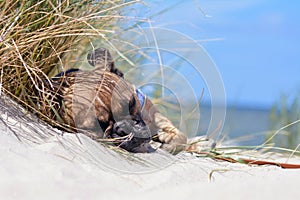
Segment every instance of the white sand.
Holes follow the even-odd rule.
[[[172,156],[160,151],[153,154],[137,154],[126,158],[83,136],[79,136],[81,142],[72,134],[66,134],[62,136],[55,135],[51,136],[47,134],[41,139],[42,134],[48,132],[52,128],[35,123],[31,126],[23,121],[14,125],[10,115],[7,111],[0,110],[0,118],[5,120],[6,124],[0,122],[0,199],[123,199],[172,199],[294,199],[298,199],[300,195],[299,185],[300,181],[300,170],[295,169],[289,170],[273,166],[250,166],[217,161],[207,158],[198,158],[187,153],[183,153],[176,156]],[[21,136],[22,143],[14,136],[12,131],[6,126],[17,127],[14,131]],[[208,179],[212,173],[212,180]],[[33,138],[28,138],[30,133]]]

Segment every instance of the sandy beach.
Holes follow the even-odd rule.
[[[151,154],[133,154],[119,153],[100,144],[83,135],[63,134],[58,130],[32,119],[19,110],[19,115],[13,115],[19,107],[11,104],[10,107],[3,107],[0,112],[1,117],[0,128],[0,199],[140,199],[258,199],[296,199],[300,194],[298,187],[300,177],[300,169],[282,169],[276,166],[250,166],[245,164],[217,161],[210,158],[198,157],[189,153],[181,153],[174,156],[159,150]],[[300,163],[298,159],[289,162]]]

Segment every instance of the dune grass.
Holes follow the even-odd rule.
[[[89,0],[33,0],[31,1],[11,0],[0,1],[0,53],[1,91],[7,94],[28,110],[37,114],[44,120],[53,125],[58,125],[56,121],[48,118],[45,114],[40,112],[37,102],[43,100],[43,96],[36,96],[35,90],[43,94],[44,88],[44,81],[58,72],[66,70],[66,66],[73,67],[81,61],[76,58],[82,53],[93,40],[99,40],[108,41],[109,36],[118,28],[116,24],[121,19],[127,18],[121,14],[122,9],[138,2],[137,0],[128,1],[120,0],[105,0],[101,1]]]
[[[282,127],[286,127],[283,129],[275,135],[269,134],[266,135],[266,139],[269,143],[273,143],[277,146],[294,149],[295,148],[299,148],[300,144],[300,94],[299,92],[295,97],[291,98],[285,95],[282,95],[279,101],[273,105],[270,114],[270,128],[273,130],[279,129]],[[291,100],[291,104],[287,102]]]

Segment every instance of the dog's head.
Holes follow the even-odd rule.
[[[141,116],[141,110],[139,101],[133,86],[124,79],[111,72],[98,70],[96,67],[93,71],[69,70],[56,76],[51,80],[54,88],[58,91],[57,93],[62,99],[63,103],[59,106],[62,120],[66,123],[74,127],[87,132],[95,139],[104,137],[117,138],[124,137],[126,139],[120,143],[120,147],[131,152],[152,152],[150,144],[151,137],[150,130],[148,129]]]

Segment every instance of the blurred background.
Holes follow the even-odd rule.
[[[147,9],[134,9],[133,14],[137,16],[150,18],[152,27],[170,28],[191,37],[205,49],[217,66],[223,79],[227,97],[227,112],[223,135],[234,144],[249,145],[258,145],[262,143],[276,131],[282,127],[299,119],[299,98],[300,80],[299,76],[300,68],[300,17],[299,13],[300,2],[296,1],[248,0],[188,0],[184,1],[168,0],[145,0]],[[295,147],[300,143],[299,138],[300,129],[297,124],[286,128],[283,132],[286,142],[277,145]],[[200,108],[201,112],[201,124],[199,134],[205,131],[205,126],[209,121],[210,110],[204,94],[203,102]],[[198,92],[204,87],[199,84],[199,88],[195,88]],[[283,138],[279,138],[274,142],[281,143]]]

